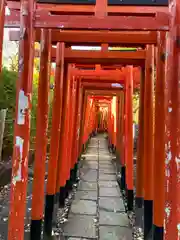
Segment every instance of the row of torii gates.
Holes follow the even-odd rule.
[[[10,40],[19,41],[19,74],[17,84],[16,112],[14,136],[14,149],[8,236],[8,240],[24,240],[24,221],[26,197],[29,142],[33,63],[35,56],[40,56],[40,68],[37,115],[37,126],[34,173],[32,207],[31,240],[40,239],[44,209],[44,190],[45,168],[47,138],[46,134],[48,107],[49,76],[51,61],[56,62],[54,95],[48,176],[46,195],[44,226],[45,233],[50,237],[52,230],[52,220],[55,198],[58,192],[60,206],[63,205],[67,189],[75,179],[78,160],[82,152],[82,148],[88,140],[89,136],[97,127],[97,110],[104,105],[108,110],[107,126],[110,142],[116,149],[117,156],[121,164],[121,187],[127,189],[128,210],[132,210],[134,197],[133,170],[133,161],[132,104],[133,88],[140,86],[139,132],[138,145],[135,208],[144,208],[144,238],[147,239],[149,233],[153,227],[153,239],[180,240],[180,62],[180,1],[176,0],[162,1],[144,1],[144,6],[126,6],[126,0],[122,6],[108,5],[106,0],[97,0],[95,5],[78,5],[37,3],[33,0],[10,1],[0,0],[0,55],[2,55],[3,31],[5,27],[20,28],[20,31],[10,30]],[[89,51],[71,50],[71,45],[101,45],[101,51]],[[107,48],[114,45],[140,47],[133,51],[127,50],[121,51],[111,51]],[[34,51],[34,41],[41,43],[41,52]],[[5,17],[5,9],[6,3],[11,13]]]

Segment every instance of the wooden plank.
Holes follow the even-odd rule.
[[[155,31],[156,30],[168,31],[169,27],[169,15],[164,13],[158,13],[156,17],[150,16],[149,17],[145,16],[106,16],[101,18],[94,16],[90,16],[68,15],[50,15],[48,11],[37,11],[35,15],[34,28],[49,28],[62,30],[66,29],[83,30],[132,30],[136,31],[141,30],[146,31],[151,30]],[[20,23],[19,11],[11,11],[11,16],[6,16],[5,23],[5,27],[18,28]]]
[[[60,42],[64,42],[73,44],[74,43],[78,44],[79,43],[92,43],[90,44],[98,43],[102,43],[123,44],[156,44],[157,40],[157,33],[154,31],[146,31],[142,32],[142,31],[135,32],[125,31],[127,32],[121,31],[115,32],[105,31],[107,32],[93,31],[74,31],[72,30],[62,31],[54,29],[53,31],[52,29],[52,42],[55,43],[59,41]],[[13,30],[9,31],[9,40],[14,41],[19,41],[20,37],[20,33],[21,32]],[[40,29],[36,29],[36,41],[39,42],[40,40]]]

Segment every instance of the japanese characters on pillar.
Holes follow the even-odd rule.
[[[165,69],[166,73],[165,84],[165,101],[166,105],[165,114],[166,117],[165,122],[165,149],[166,153],[165,162],[165,213],[164,236],[164,240],[175,239],[179,239],[180,233],[180,81],[179,83],[180,75],[180,34],[180,2],[177,0],[169,0],[169,11],[171,15],[170,24],[170,29],[168,33],[167,40],[166,52],[167,62]]]
[[[19,58],[18,62],[19,64],[17,88],[16,107],[16,115],[14,129],[14,144],[12,164],[12,178],[10,198],[10,212],[9,217],[8,236],[8,240],[12,240],[17,239],[17,235],[19,240],[24,240],[24,221],[26,202],[26,198],[28,170],[28,156],[29,148],[30,126],[30,108],[31,104],[32,84],[32,76],[33,72],[32,69],[34,58],[33,60],[34,48],[33,25],[33,20],[34,0],[22,0],[20,3],[21,10],[20,19],[20,29],[19,54]]]

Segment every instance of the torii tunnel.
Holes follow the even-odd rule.
[[[57,0],[22,0],[18,1],[0,0],[0,69],[2,69],[2,52],[4,28],[9,28],[9,40],[19,42],[19,65],[16,98],[16,112],[14,124],[14,141],[12,161],[12,173],[7,240],[22,240],[26,239],[35,240],[46,239],[62,239],[53,235],[53,231],[59,209],[63,209],[69,196],[76,187],[77,192],[70,208],[69,223],[74,217],[72,207],[77,201],[76,196],[83,181],[81,172],[93,161],[97,161],[97,179],[92,180],[93,184],[97,184],[97,197],[95,201],[97,205],[96,235],[87,235],[88,230],[82,235],[78,234],[76,227],[94,216],[92,212],[82,220],[82,215],[77,215],[69,230],[74,234],[67,233],[65,237],[77,237],[71,239],[98,239],[102,240],[131,239],[141,239],[134,236],[132,225],[130,238],[121,232],[120,224],[106,224],[109,212],[101,209],[101,155],[108,161],[108,165],[116,163],[113,172],[120,193],[119,197],[125,202],[124,216],[119,210],[110,214],[120,221],[131,212],[135,217],[134,226],[142,231],[144,240],[180,240],[180,0],[174,0],[125,0],[121,1],[113,0],[69,1]],[[28,165],[30,132],[33,71],[34,57],[40,58],[35,150],[30,232],[27,239],[24,228],[24,220],[26,213],[26,199],[28,183]],[[54,96],[52,110],[52,125],[50,135],[50,144],[47,181],[45,190],[45,168],[47,157],[48,100],[51,66],[55,62]],[[140,90],[138,130],[137,157],[134,161],[133,138],[133,94],[135,90]],[[110,208],[113,196],[108,195],[109,199],[103,209]],[[73,46],[91,46],[92,50],[81,50]],[[112,232],[106,238],[102,233],[102,229]],[[106,181],[111,183],[112,175],[106,174]],[[40,49],[35,49],[36,42],[40,43]],[[101,145],[105,150],[106,154],[102,155]],[[115,239],[115,227],[119,230]],[[4,14],[7,6],[10,13]],[[91,158],[87,153],[91,150]],[[92,146],[94,142],[94,151]]]

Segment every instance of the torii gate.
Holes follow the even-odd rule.
[[[158,31],[157,36],[158,43],[157,62],[156,98],[155,131],[155,141],[154,145],[155,151],[154,156],[160,163],[154,165],[156,187],[154,189],[154,194],[155,198],[153,199],[154,207],[154,235],[162,240],[163,232],[163,228],[164,212],[162,206],[166,203],[165,207],[167,214],[165,220],[165,239],[177,239],[179,232],[179,220],[180,216],[179,211],[179,70],[179,42],[178,38],[179,30],[180,3],[176,0],[169,0],[169,13],[164,11],[153,16],[147,16],[147,12],[145,12],[146,17],[134,16],[129,18],[122,16],[107,16],[107,12],[111,12],[105,3],[103,6],[100,0],[96,6],[96,16],[70,16],[66,18],[63,16],[52,16],[48,15],[48,10],[44,11],[41,9],[36,10],[35,16],[33,16],[34,10],[34,1],[22,0],[20,4],[24,14],[20,16],[18,12],[6,18],[6,24],[10,26],[21,26],[20,55],[19,62],[20,64],[18,96],[24,97],[27,103],[25,109],[29,109],[29,103],[27,99],[30,100],[32,75],[33,49],[30,47],[34,40],[33,33],[33,27],[42,28],[42,27],[49,28],[72,29],[83,29],[89,27],[95,30],[99,29],[106,30],[110,29],[117,30],[145,30]],[[16,137],[21,137],[24,141],[22,153],[24,163],[28,153],[29,131],[29,113],[25,112],[24,124],[18,124],[18,110],[17,112],[15,131],[15,140],[20,139]],[[143,108],[143,101],[141,101],[141,111],[145,110],[144,114],[145,126],[146,132],[142,127],[140,132],[144,138],[139,138],[141,143],[145,142],[145,154],[150,148],[148,142],[152,148],[152,139],[147,141],[147,136],[152,135],[152,119],[149,121],[147,108]],[[149,85],[145,87],[145,107],[149,106],[152,112],[152,100],[146,96],[151,96],[150,91],[151,68],[152,60],[150,57],[147,61],[149,66],[146,70],[146,78]],[[11,208],[14,214],[14,219],[10,216],[10,226],[9,239],[12,239],[13,233],[16,230],[22,231],[23,222],[21,220],[21,227],[17,226],[15,215],[18,211],[23,213],[23,208],[19,209]],[[25,192],[25,183],[17,185],[14,189],[17,198],[21,192]],[[165,41],[163,31],[168,31],[167,46],[168,55],[164,56],[165,48]],[[4,15],[5,1],[1,1],[0,14],[0,19],[4,20]],[[152,199],[145,198],[150,210],[152,207]],[[3,35],[3,20],[0,30],[1,39]],[[164,162],[165,156],[165,151],[164,142],[166,142],[166,162]],[[144,115],[140,114],[140,119],[142,124]],[[90,6],[86,12],[94,11]],[[167,185],[164,191],[164,180],[165,179]],[[166,56],[167,63],[164,67],[164,60]],[[119,12],[125,13],[124,7],[122,11],[118,8]],[[157,199],[160,190],[162,191],[160,197]],[[166,170],[166,176],[164,176],[164,167]],[[23,239],[23,233],[18,239]],[[139,194],[139,198],[142,199],[143,195]],[[149,55],[153,49],[149,48]],[[24,203],[24,194],[21,200]],[[148,186],[149,191],[153,186]],[[166,79],[164,72],[164,68],[166,71]],[[18,159],[14,154],[14,160]],[[2,44],[2,38],[0,44],[0,49]],[[150,123],[150,128],[147,132],[147,130]],[[142,158],[142,151],[139,152]],[[21,142],[16,142],[18,146]],[[143,10],[139,11],[142,15]],[[150,13],[154,12],[151,9]],[[136,9],[134,11],[137,15]],[[152,166],[150,168],[152,172]]]

